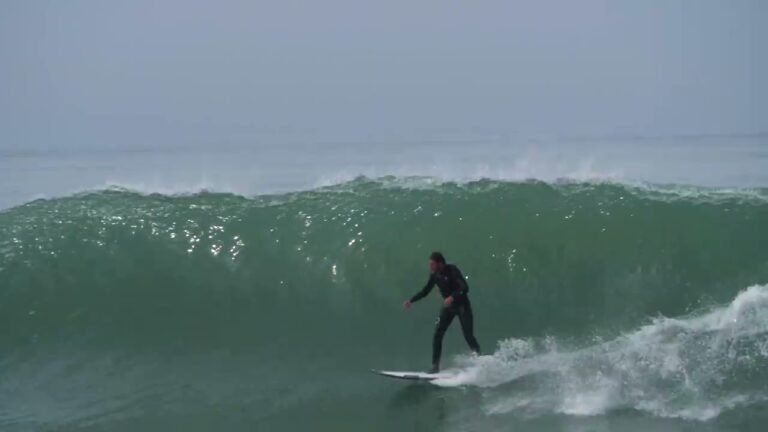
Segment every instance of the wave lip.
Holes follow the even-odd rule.
[[[534,184],[548,185],[564,193],[575,193],[612,187],[622,189],[627,193],[646,199],[664,202],[686,201],[717,204],[732,201],[744,203],[760,204],[768,202],[768,187],[738,187],[702,186],[680,183],[652,183],[625,178],[617,174],[586,171],[575,172],[565,176],[551,175],[538,175],[515,169],[513,175],[500,170],[479,169],[472,173],[453,176],[442,174],[441,170],[416,175],[408,171],[393,175],[379,175],[376,171],[360,174],[356,171],[325,176],[316,181],[297,184],[268,184],[231,181],[207,178],[190,181],[141,180],[137,181],[111,180],[89,186],[84,185],[62,188],[56,193],[32,193],[13,199],[13,206],[0,200],[0,213],[27,203],[41,201],[51,201],[114,192],[134,193],[144,196],[186,197],[209,194],[233,195],[251,199],[267,198],[271,199],[292,198],[303,194],[327,192],[351,192],[364,193],[374,189],[388,190],[449,192],[458,187],[468,191],[482,191],[494,188],[512,188]]]
[[[276,191],[264,193],[258,193],[250,188],[242,186],[235,187],[231,184],[218,184],[208,181],[193,183],[166,184],[135,182],[110,182],[91,188],[83,188],[70,195],[81,195],[99,193],[103,191],[113,191],[135,193],[143,195],[188,196],[211,193],[236,195],[241,197],[286,196],[311,192],[353,191],[371,187],[396,190],[426,190],[439,191],[455,186],[471,189],[478,185],[483,185],[487,188],[532,184],[543,184],[558,188],[565,192],[575,192],[607,186],[623,188],[629,193],[645,198],[661,201],[695,201],[716,203],[734,199],[745,202],[768,203],[768,188],[748,187],[708,187],[685,184],[659,184],[627,180],[614,176],[583,176],[542,178],[533,176],[513,178],[483,175],[454,178],[441,176],[415,175],[396,176],[392,175],[370,177],[363,175],[340,175],[325,178],[313,184],[290,191]]]

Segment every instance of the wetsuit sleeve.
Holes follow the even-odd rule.
[[[435,284],[434,275],[430,275],[430,277],[425,286],[416,294],[410,299],[411,302],[415,302],[421,299],[427,295],[431,291]]]
[[[455,282],[454,286],[454,290],[451,295],[455,300],[462,296],[465,295],[468,290],[468,286],[464,277],[460,270],[455,266],[451,266],[451,275]]]

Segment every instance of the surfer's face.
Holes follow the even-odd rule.
[[[433,260],[429,260],[429,264],[430,272],[434,273],[438,272],[441,268],[442,267],[441,263],[437,262]]]

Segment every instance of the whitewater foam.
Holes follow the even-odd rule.
[[[563,349],[557,339],[528,340],[510,339],[501,342],[495,353],[475,359],[460,358],[459,372],[447,379],[436,380],[435,384],[443,386],[476,386],[489,390],[486,411],[491,414],[518,412],[525,414],[559,413],[573,415],[599,415],[617,409],[631,408],[662,417],[707,421],[727,410],[765,400],[768,394],[759,384],[760,380],[734,379],[735,375],[754,376],[763,373],[768,364],[768,286],[755,285],[744,290],[728,305],[680,318],[658,318],[634,331],[612,340],[577,349]]]

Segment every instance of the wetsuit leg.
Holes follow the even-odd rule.
[[[470,303],[468,301],[459,307],[457,312],[460,322],[465,340],[470,347],[475,353],[480,354],[480,347],[474,335],[473,328],[473,316]]]
[[[450,307],[443,307],[435,325],[435,330],[433,338],[433,349],[432,362],[433,366],[439,366],[442,349],[442,343],[444,335],[447,329],[456,315],[454,308]]]

